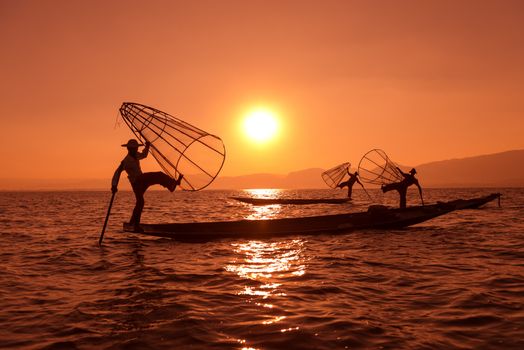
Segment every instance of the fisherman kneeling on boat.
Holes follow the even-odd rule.
[[[127,147],[128,153],[116,170],[112,179],[112,187],[111,189],[113,193],[117,192],[117,188],[121,173],[125,170],[127,174],[136,198],[136,204],[129,223],[133,226],[135,232],[141,232],[140,221],[145,202],[144,201],[144,193],[150,186],[158,184],[166,188],[172,193],[181,182],[183,178],[182,173],[177,180],[162,172],[151,172],[143,173],[140,166],[140,160],[146,158],[149,152],[150,143],[146,142],[144,150],[138,153],[138,148],[143,145],[138,143],[136,139],[130,139],[127,143],[122,145],[122,147]]]

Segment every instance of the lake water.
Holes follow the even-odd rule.
[[[129,218],[134,204],[132,192],[118,192],[102,248],[97,244],[110,197],[110,192],[0,192],[0,348],[19,349],[422,349],[524,349],[524,189],[427,189],[424,194],[426,203],[459,198],[470,198],[495,192],[502,192],[501,208],[494,201],[481,209],[457,211],[404,230],[354,232],[342,235],[294,236],[264,240],[233,239],[202,243],[188,243],[124,233],[120,225]],[[266,195],[296,197],[343,197],[343,190],[262,191],[248,193],[241,191],[147,192],[144,223],[224,220],[305,216],[366,210],[369,203],[364,192],[356,189],[354,204],[255,207],[228,199],[233,195]],[[383,204],[394,205],[397,199],[393,196],[382,198],[376,190],[370,190],[372,197]],[[417,194],[412,192],[407,204],[419,205]]]

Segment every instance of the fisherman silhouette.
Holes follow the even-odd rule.
[[[140,221],[145,202],[144,199],[144,194],[150,186],[158,184],[166,188],[172,193],[183,179],[182,173],[177,180],[162,172],[151,172],[143,173],[140,166],[140,160],[146,158],[149,152],[150,143],[146,141],[145,146],[142,152],[138,152],[138,148],[143,145],[138,143],[136,139],[130,139],[127,143],[122,145],[122,147],[127,147],[128,153],[116,170],[112,179],[112,192],[116,194],[119,180],[121,173],[125,170],[127,174],[136,198],[136,203],[129,223],[133,226],[135,232],[142,232],[140,225]]]
[[[359,181],[358,176],[358,172],[353,173],[353,174],[349,172],[349,169],[347,169],[347,172],[350,178],[346,181],[342,182],[336,187],[341,188],[342,188],[347,186],[348,190],[348,198],[352,200],[352,188],[355,182],[358,182],[363,188],[363,184]]]
[[[409,186],[414,185],[418,187],[419,192],[422,203],[424,205],[422,194],[422,190],[420,185],[418,181],[415,177],[416,172],[415,168],[412,168],[409,173],[404,173],[401,169],[397,167],[397,170],[401,173],[404,178],[399,182],[383,185],[381,187],[382,191],[385,193],[389,191],[394,190],[398,191],[400,198],[400,208],[406,208],[406,204],[407,190]]]

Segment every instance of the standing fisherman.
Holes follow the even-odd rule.
[[[406,208],[406,204],[407,190],[409,186],[414,185],[418,187],[419,192],[422,203],[424,205],[422,194],[422,190],[420,185],[418,181],[415,177],[416,171],[413,167],[409,173],[404,173],[401,169],[397,167],[397,170],[401,173],[404,178],[399,182],[383,185],[382,184],[381,188],[384,193],[393,190],[397,190],[400,196],[400,208]]]
[[[352,195],[352,188],[355,182],[359,183],[362,187],[364,187],[363,185],[358,178],[358,172],[353,173],[353,174],[349,172],[349,169],[347,169],[347,172],[350,178],[346,181],[341,183],[336,187],[342,188],[347,186],[348,188],[348,198],[351,199]]]
[[[151,172],[143,173],[140,166],[140,160],[146,158],[149,152],[150,142],[146,142],[144,150],[138,153],[138,148],[143,145],[139,144],[136,139],[131,139],[121,147],[127,147],[128,153],[116,170],[112,179],[112,192],[116,193],[119,180],[121,173],[125,170],[127,174],[136,198],[136,204],[131,217],[129,224],[133,226],[135,232],[142,232],[140,225],[141,214],[144,207],[144,192],[152,185],[159,184],[166,188],[172,193],[183,179],[182,173],[177,180],[174,179],[162,172]]]

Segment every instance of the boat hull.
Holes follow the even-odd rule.
[[[477,207],[499,197],[491,195],[468,200],[442,202],[431,205],[392,209],[381,206],[372,206],[365,212],[305,217],[261,220],[247,220],[212,222],[182,223],[150,224],[141,224],[144,234],[186,241],[209,240],[232,238],[262,239],[290,235],[304,235],[337,234],[366,229],[399,229],[418,224],[459,209],[468,209],[468,205],[472,207]],[[124,231],[133,233],[133,227],[124,222]]]
[[[330,215],[309,217],[260,220],[246,220],[219,222],[180,223],[158,224],[142,224],[143,233],[156,236],[167,237],[182,240],[208,240],[226,238],[266,238],[297,234],[304,235],[341,233],[364,229],[398,229],[426,221],[454,210],[452,207],[440,204],[430,206],[420,207],[413,207],[405,209],[375,209],[357,213]],[[124,224],[124,231],[132,231],[134,227]]]
[[[469,209],[477,209],[491,201],[498,199],[498,203],[500,207],[500,201],[501,193],[493,193],[486,196],[470,199],[459,199],[447,202],[446,203],[454,206],[456,210]]]
[[[241,202],[250,204],[255,205],[273,205],[277,204],[288,205],[296,205],[319,204],[342,204],[347,203],[352,199],[346,198],[310,198],[312,199],[304,198],[263,198],[241,197],[230,197],[230,198]]]

